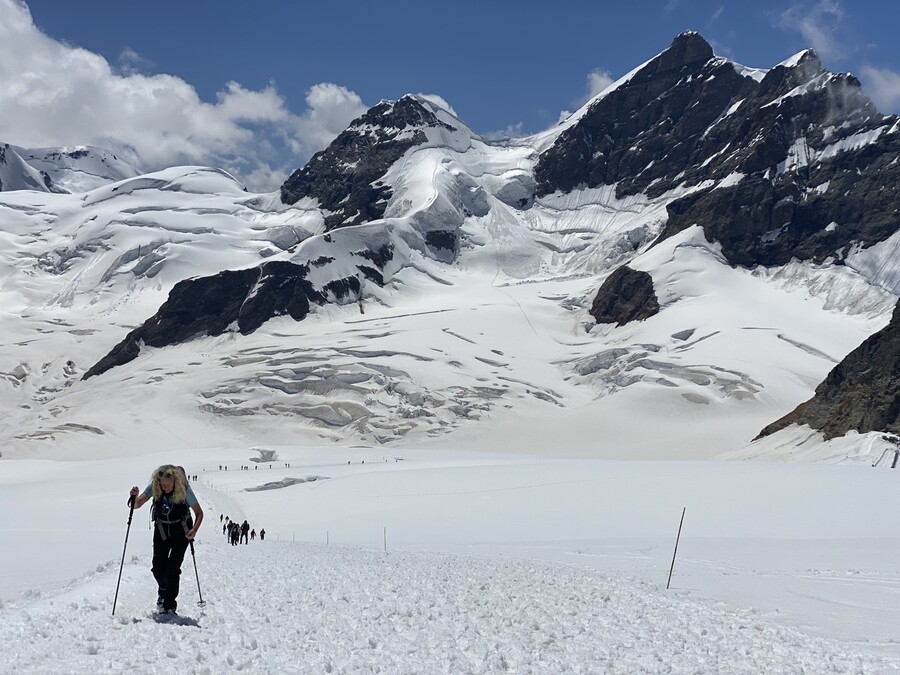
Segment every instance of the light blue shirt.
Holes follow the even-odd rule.
[[[188,485],[186,495],[186,502],[189,507],[191,507],[198,504],[198,501],[190,485]],[[143,495],[149,499],[152,499],[152,485],[148,485],[143,492]],[[163,496],[165,499],[165,494]]]

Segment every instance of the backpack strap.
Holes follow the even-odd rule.
[[[168,526],[174,525],[180,523],[185,534],[189,531],[193,524],[189,507],[183,502],[172,504],[170,511],[180,511],[183,507],[184,515],[180,518],[173,518],[165,519],[161,516],[163,509],[160,507],[159,500],[154,500],[153,505],[153,516],[156,521],[156,525],[162,540],[166,541],[170,533]]]

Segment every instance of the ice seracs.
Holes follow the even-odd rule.
[[[494,143],[472,132],[441,99],[416,94],[377,104],[286,180],[277,194],[253,195],[224,171],[187,166],[128,178],[74,196],[8,191],[0,202],[8,226],[1,234],[10,275],[0,289],[18,315],[10,320],[11,388],[3,393],[16,413],[6,434],[24,451],[37,451],[47,438],[99,428],[104,444],[120,433],[92,402],[109,386],[139,391],[147,406],[185,419],[185,439],[231,439],[233,426],[268,440],[276,435],[383,444],[428,443],[463,435],[483,420],[529,439],[528,419],[547,431],[566,424],[606,439],[594,453],[646,453],[645,420],[672,431],[671,456],[714,456],[750,442],[761,429],[806,399],[841,359],[888,323],[896,299],[895,248],[898,173],[896,119],[879,115],[851,76],[831,76],[810,52],[765,71],[750,71],[718,56],[697,33],[686,33],[554,129],[532,137]],[[598,325],[590,310],[605,282],[629,270],[650,283],[660,310],[617,325]],[[179,389],[170,400],[147,384]],[[291,424],[267,424],[272,414]]]

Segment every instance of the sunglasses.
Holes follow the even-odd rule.
[[[174,476],[173,472],[169,470],[160,470],[157,474],[159,478],[169,478]]]

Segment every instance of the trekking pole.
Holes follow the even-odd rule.
[[[190,548],[195,569],[195,574],[197,582],[198,592],[200,599],[198,603],[198,607],[205,607],[206,603],[203,599],[201,589],[200,590],[199,573],[198,575],[193,539],[190,542]]]
[[[128,537],[132,520],[135,502],[135,496],[131,495],[128,502],[129,506],[129,513],[126,532],[125,541],[123,548],[123,553],[118,578],[112,611],[112,615],[114,616],[122,573]]]

